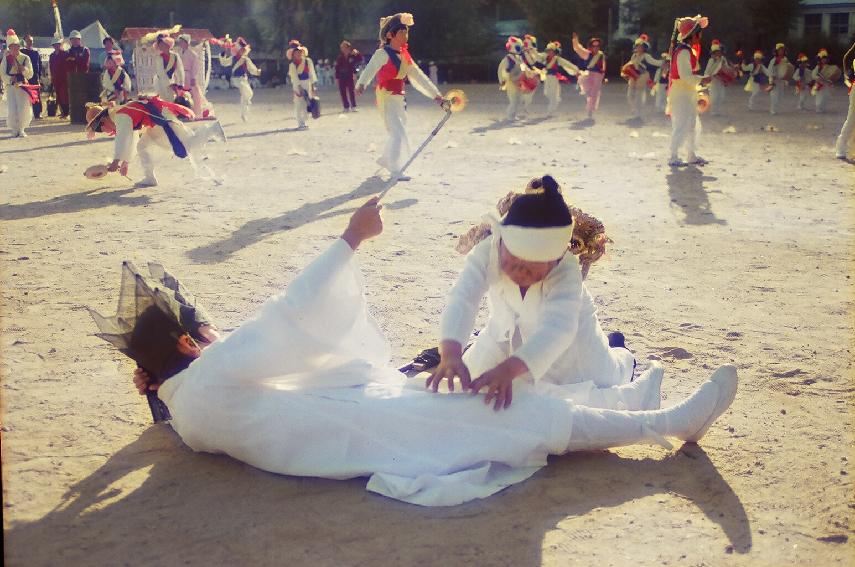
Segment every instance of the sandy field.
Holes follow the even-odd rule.
[[[666,168],[670,124],[648,105],[645,125],[629,125],[622,81],[607,86],[595,126],[580,125],[585,101],[566,87],[559,117],[544,120],[545,101],[539,93],[527,121],[504,129],[495,123],[504,110],[504,95],[493,85],[465,85],[471,105],[456,114],[410,170],[414,180],[397,185],[386,198],[385,234],[359,251],[372,308],[392,343],[396,364],[435,343],[445,294],[464,262],[454,250],[455,239],[507,192],[549,171],[562,183],[569,201],[603,220],[614,243],[587,278],[606,331],[622,330],[642,367],[655,358],[666,364],[665,406],[681,399],[723,362],[738,365],[741,383],[735,403],[700,443],[670,452],[650,445],[559,457],[528,481],[487,499],[451,508],[424,509],[367,493],[362,479],[335,481],[270,475],[224,456],[192,453],[167,425],[152,426],[148,407],[131,386],[132,363],[99,338],[84,306],[110,313],[115,305],[122,260],[160,260],[182,279],[226,331],[237,327],[341,232],[350,212],[382,185],[374,162],[386,139],[369,94],[358,114],[338,114],[337,92],[323,92],[323,116],[298,133],[286,91],[258,90],[249,124],[238,121],[237,91],[212,93],[230,141],[208,144],[209,165],[225,183],[193,180],[190,164],[161,154],[160,187],[139,189],[117,174],[97,182],[84,179],[83,168],[111,157],[110,141],[87,142],[80,127],[43,119],[21,140],[0,129],[0,263],[2,271],[2,443],[5,556],[6,565],[504,565],[522,567],[541,565],[855,565],[855,500],[853,496],[853,244],[855,167],[833,159],[832,145],[845,115],[846,93],[836,88],[827,114],[797,113],[790,95],[780,116],[746,111],[747,94],[731,87],[725,117],[705,116],[701,154],[712,162],[704,168]],[[414,148],[442,115],[433,104],[414,92],[410,97],[409,128]],[[130,177],[143,177],[135,161]]]

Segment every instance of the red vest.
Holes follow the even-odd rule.
[[[388,91],[396,95],[404,95],[404,79],[398,79],[397,77],[400,71],[392,59],[391,49],[387,48],[387,53],[389,53],[389,60],[381,67],[376,76],[378,87]],[[406,64],[414,65],[413,59],[406,48],[403,48],[398,56],[402,59],[401,64],[408,63]]]
[[[679,46],[674,52],[670,65],[670,76],[672,81],[680,79],[677,61],[681,51],[688,50],[690,55],[691,68],[694,72],[698,67],[698,58],[693,49],[683,46]]]
[[[131,102],[121,107],[116,113],[123,113],[131,118],[134,130],[140,130],[143,126],[150,127],[154,127],[154,124],[147,110],[139,102]]]

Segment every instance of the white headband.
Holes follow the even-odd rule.
[[[540,228],[501,224],[497,227],[503,243],[510,253],[516,257],[525,261],[542,262],[554,261],[560,259],[566,252],[572,236],[573,225]]]

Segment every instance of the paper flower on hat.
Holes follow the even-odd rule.
[[[547,51],[553,51],[556,53],[561,53],[561,46],[560,42],[556,41],[552,41],[547,43],[546,48]]]
[[[709,22],[708,18],[700,15],[697,15],[693,17],[684,17],[677,20],[678,41],[682,41],[689,37],[697,28],[703,29],[707,27]]]
[[[722,46],[720,40],[716,39],[713,39],[711,45],[710,51],[713,52],[717,51],[721,51]]]
[[[634,41],[634,46],[643,46],[646,50],[649,49],[649,36],[646,34],[642,34]]]
[[[308,56],[308,49],[300,43],[300,40],[292,39],[289,43],[286,52],[286,59],[291,60],[296,51],[302,52],[303,56]]]
[[[160,264],[148,263],[150,278],[145,278],[130,261],[122,264],[122,274],[119,298],[116,314],[108,317],[103,316],[91,309],[87,309],[100,330],[96,335],[117,347],[121,352],[134,360],[156,379],[161,380],[169,377],[175,363],[177,341],[182,334],[189,334],[200,341],[206,341],[199,333],[199,327],[210,323],[207,313],[196,302],[195,298]]]
[[[809,61],[809,59],[807,55],[803,53],[799,53],[797,57],[797,61],[801,62],[805,62]]]
[[[763,55],[763,51],[758,49],[757,51],[756,49],[753,55],[754,59],[762,59]]]
[[[13,28],[9,28],[6,33],[6,42],[7,46],[20,45],[20,40]]]
[[[530,34],[525,34],[523,40],[523,48],[527,50],[530,49],[537,49],[537,38]]]
[[[510,36],[507,41],[505,47],[508,52],[518,54],[522,52],[523,46],[523,41],[518,37],[514,36]]]
[[[828,57],[828,54],[827,49],[823,48],[821,48],[818,52],[818,57],[822,58],[823,57]]]

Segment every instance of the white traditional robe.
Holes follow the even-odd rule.
[[[125,103],[129,97],[132,86],[129,75],[122,67],[117,66],[112,73],[106,68],[102,71],[101,80],[102,89],[101,98],[102,102],[115,101],[120,104]],[[124,92],[122,95],[117,95],[117,82]]]
[[[710,100],[710,113],[715,116],[720,116],[724,104],[726,93],[726,86],[724,82],[718,75],[726,62],[724,56],[717,57],[711,56],[708,61],[703,75],[710,78],[709,88]]]
[[[580,69],[574,64],[568,60],[557,55],[550,59],[547,54],[544,59],[544,71],[546,75],[544,79],[544,94],[548,101],[547,115],[551,115],[557,110],[561,100],[561,81],[556,73],[558,67],[562,68],[568,75],[577,76],[580,74]]]
[[[235,58],[232,68],[231,84],[240,91],[240,99],[241,117],[243,121],[247,121],[250,108],[254,94],[249,81],[249,75],[255,76],[259,75],[260,71],[246,53]],[[245,72],[240,71],[243,66],[246,67]],[[241,72],[244,74],[236,75],[235,72]]]
[[[767,68],[774,83],[774,87],[770,92],[770,114],[777,114],[779,107],[781,94],[788,85],[788,81],[785,78],[790,63],[786,57],[782,57],[781,61],[776,64],[776,58],[773,56]]]
[[[855,131],[855,88],[850,90],[848,98],[849,102],[847,115],[836,142],[835,149],[836,158],[846,158],[848,154],[851,140]],[[853,61],[853,70],[855,70],[855,61]]]
[[[631,57],[630,61],[640,74],[637,79],[629,79],[627,87],[627,100],[634,119],[639,119],[641,116],[642,109],[646,102],[648,83],[651,79],[649,74],[648,65],[650,65],[658,68],[662,66],[663,60],[657,59],[646,52],[640,53],[634,52]]]
[[[742,65],[742,70],[749,73],[749,78],[744,88],[745,91],[751,93],[749,97],[748,106],[749,110],[754,110],[756,106],[756,100],[758,95],[763,91],[762,86],[755,78],[761,75],[766,76],[770,82],[773,76],[767,67],[757,60],[753,62]]]
[[[11,68],[4,52],[0,61],[0,79],[3,83],[7,105],[7,115],[6,122],[11,131],[13,136],[25,135],[25,131],[33,119],[32,104],[28,92],[14,84],[16,80],[15,75],[10,74]],[[29,57],[20,52],[15,62],[17,66],[21,68],[21,75],[28,81],[33,75],[32,63]]]
[[[192,101],[192,107],[197,119],[201,119],[204,115],[205,110],[210,108],[210,104],[205,95],[205,88],[204,67],[202,58],[199,52],[191,46],[181,52],[180,56],[184,70],[185,80],[184,88],[190,92]]]
[[[829,82],[822,77],[821,72],[823,65],[819,64],[812,70],[812,78],[815,83],[812,89],[812,93],[815,97],[815,109],[817,113],[822,113],[826,111],[827,103],[833,84]]]
[[[365,306],[362,279],[349,245],[340,239],[308,266],[282,293],[265,303],[259,314],[223,340],[206,348],[199,359],[161,385],[157,395],[169,406],[173,428],[193,450],[227,454],[259,468],[276,473],[337,479],[369,476],[368,490],[411,503],[431,506],[452,505],[487,496],[525,479],[546,464],[546,455],[657,440],[674,432],[672,413],[617,411],[580,407],[565,398],[539,393],[524,383],[516,384],[511,407],[498,413],[470,393],[436,394],[425,391],[422,380],[410,380],[387,365],[391,348]],[[709,399],[694,411],[692,427],[682,428],[688,433],[699,430],[715,400]]]
[[[671,112],[672,132],[670,147],[672,161],[678,159],[678,152],[681,147],[686,146],[689,162],[696,157],[695,151],[701,129],[697,106],[697,87],[702,77],[696,74],[692,66],[690,53],[688,48],[678,49],[676,55],[676,62],[679,78],[672,78],[668,99]]]
[[[181,59],[175,51],[170,51],[168,60],[165,64],[162,56],[159,51],[156,56],[158,62],[155,66],[156,72],[156,84],[157,92],[161,99],[170,102],[174,101],[176,96],[176,92],[172,85],[183,87],[185,84],[185,76],[183,64]],[[168,75],[171,70],[171,77]]]
[[[582,280],[581,270],[576,257],[568,252],[543,281],[531,287],[523,298],[518,287],[499,267],[499,237],[495,234],[477,245],[468,255],[465,267],[451,291],[441,320],[441,340],[453,340],[465,345],[469,339],[482,298],[487,294],[490,312],[488,322],[464,357],[473,379],[513,356],[523,361],[530,370],[527,379],[543,391],[560,391],[580,404],[588,404],[591,388],[617,386],[628,383],[632,376],[634,359],[626,348],[610,348],[596,316],[596,307]]]
[[[499,83],[502,90],[505,90],[508,98],[508,105],[505,116],[506,120],[511,121],[515,120],[518,112],[521,99],[521,92],[519,88],[518,83],[525,69],[521,56],[515,54],[507,53],[498,66],[497,74]]]

